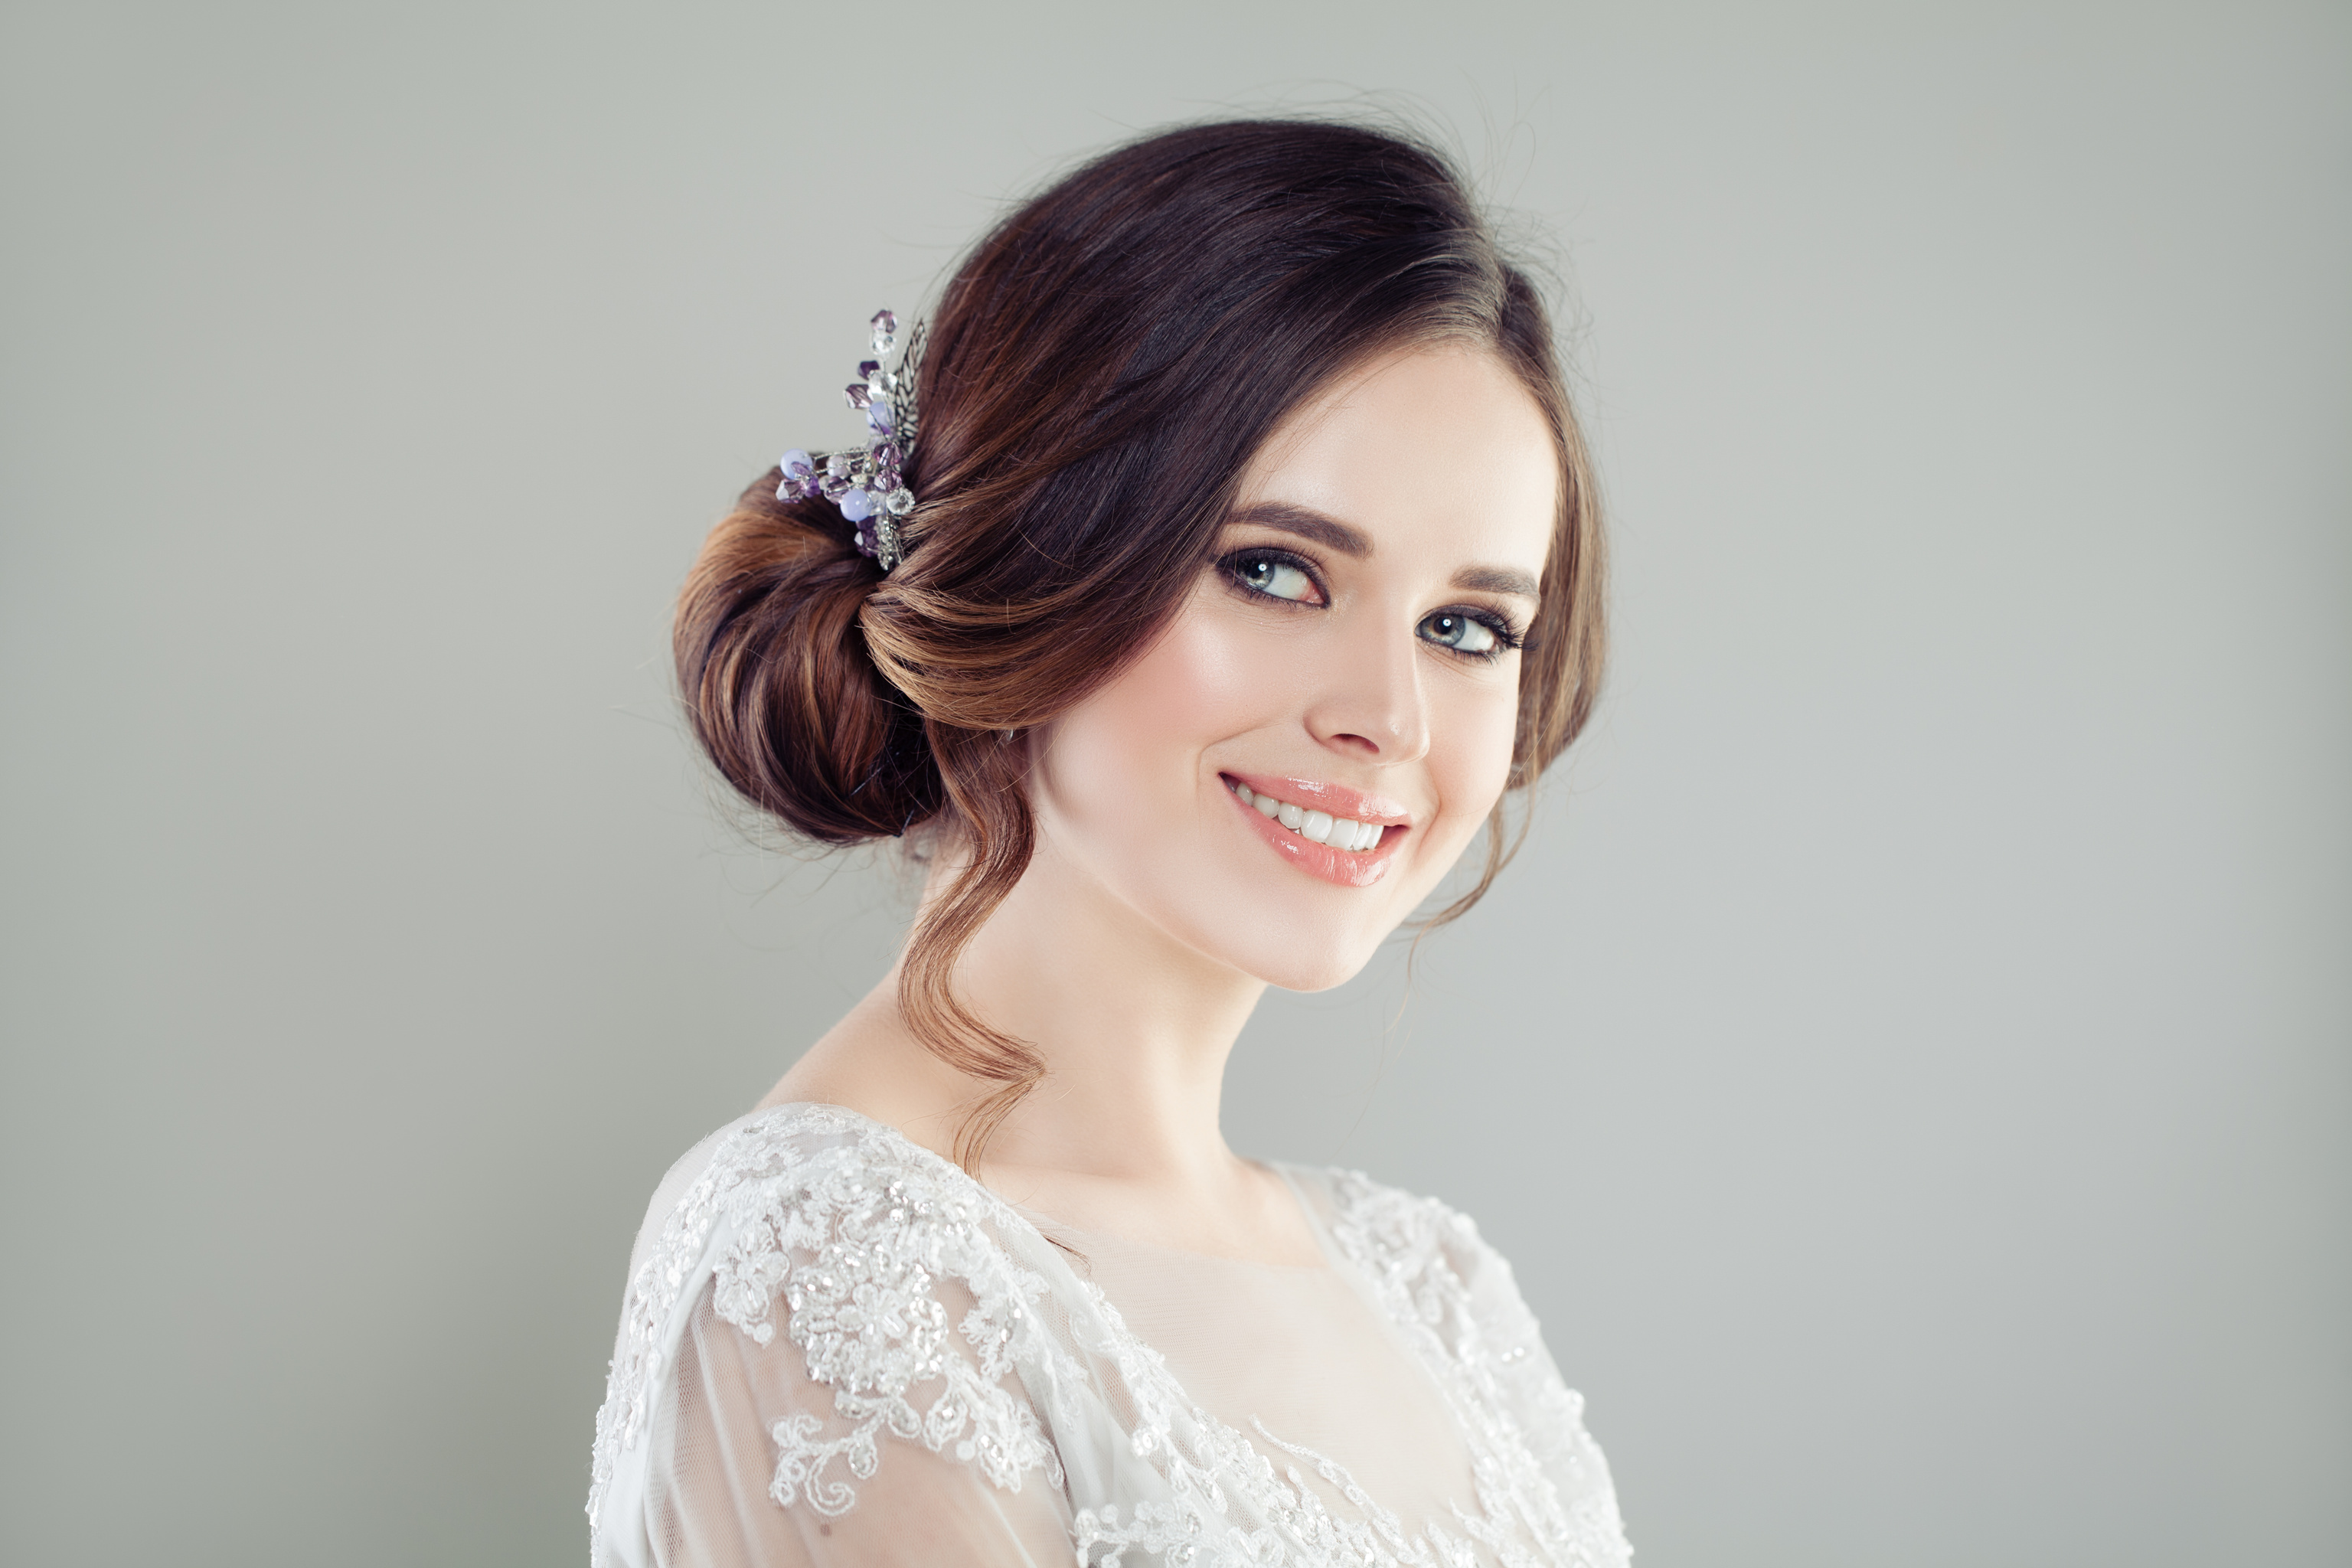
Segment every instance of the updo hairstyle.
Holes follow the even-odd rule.
[[[902,972],[899,1002],[908,1024],[943,1061],[995,1086],[966,1116],[956,1157],[973,1169],[992,1130],[1044,1072],[1036,1052],[971,1015],[950,984],[957,954],[1024,874],[1034,843],[1024,733],[1064,712],[1122,670],[1153,639],[1203,569],[1244,468],[1279,420],[1342,373],[1398,346],[1453,338],[1489,347],[1519,375],[1553,430],[1562,474],[1556,531],[1525,647],[1510,788],[1525,787],[1578,735],[1592,704],[1603,656],[1602,558],[1597,498],[1538,290],[1510,264],[1443,155],[1393,132],[1308,120],[1200,124],[1145,137],[1099,156],[1007,216],[956,269],[931,320],[920,381],[920,443],[907,474],[918,504],[902,527],[907,557],[887,578],[853,546],[853,527],[824,500],[776,500],[777,471],[756,479],[709,537],[681,594],[673,640],[680,687],[696,734],[722,775],[751,804],[805,838],[841,847],[932,827],[963,867],[919,918]],[[1436,918],[1449,921],[1475,902],[1516,847],[1497,803],[1479,884]],[[1464,504],[1476,505],[1477,475],[1463,475]]]

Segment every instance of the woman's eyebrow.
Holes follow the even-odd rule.
[[[1355,559],[1368,559],[1373,552],[1372,542],[1365,532],[1313,509],[1287,502],[1269,501],[1237,507],[1227,515],[1227,524],[1254,524],[1307,538]],[[1450,580],[1454,587],[1536,599],[1540,596],[1536,577],[1521,569],[1475,564],[1457,571]]]
[[[1283,502],[1260,502],[1234,508],[1226,517],[1227,524],[1255,524],[1312,540],[1341,553],[1359,559],[1370,558],[1373,550],[1371,539],[1365,532],[1313,509]]]
[[[1454,574],[1451,584],[1457,588],[1527,597],[1533,600],[1539,597],[1538,583],[1534,576],[1519,569],[1482,565],[1465,567]]]

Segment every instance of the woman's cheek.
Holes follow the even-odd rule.
[[[1267,652],[1262,638],[1253,637],[1245,619],[1206,595],[1198,594],[1137,668],[1148,706],[1156,710],[1164,727],[1171,727],[1198,748],[1257,727],[1275,694],[1266,677]]]
[[[1166,633],[1126,671],[1075,708],[1055,725],[1056,783],[1094,802],[1118,800],[1129,810],[1152,798],[1172,805],[1196,790],[1199,753],[1216,742],[1255,727],[1270,693],[1261,650],[1253,650],[1247,629],[1197,596],[1175,618]]]
[[[1433,847],[1439,850],[1444,868],[1450,868],[1491,812],[1507,784],[1517,733],[1517,686],[1514,679],[1460,691],[1433,726],[1430,759],[1432,780],[1439,795],[1441,833],[1433,836]]]
[[[1114,684],[1119,725],[1132,744],[1164,754],[1183,752],[1186,764],[1165,782],[1186,791],[1193,785],[1197,753],[1217,742],[1255,727],[1269,693],[1262,658],[1255,656],[1246,629],[1197,599],[1177,616],[1162,637]]]

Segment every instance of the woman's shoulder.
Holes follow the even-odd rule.
[[[1400,1329],[1444,1380],[1453,1383],[1476,1406],[1506,1415],[1517,1440],[1509,1446],[1549,1481],[1548,1530],[1553,1537],[1579,1543],[1578,1562],[1622,1565],[1629,1555],[1605,1459],[1582,1426],[1584,1399],[1562,1381],[1537,1320],[1522,1297],[1508,1261],[1482,1237],[1471,1217],[1445,1203],[1378,1183],[1359,1171],[1284,1168],[1322,1220],[1336,1248],[1360,1270]],[[1548,1489],[1523,1473],[1514,1483],[1525,1497],[1541,1498]]]
[[[961,1394],[966,1419],[995,1419],[1008,1436],[989,1449],[989,1479],[1015,1489],[1024,1469],[1055,1468],[1034,1419],[998,1386],[1017,1361],[1047,1357],[1028,1308],[1047,1287],[1002,1244],[1022,1223],[1011,1209],[951,1163],[887,1126],[839,1107],[801,1103],[764,1109],[719,1129],[690,1149],[658,1186],[634,1254],[604,1407],[599,1416],[590,1513],[594,1521],[613,1477],[642,1446],[690,1320],[703,1312],[760,1346],[796,1346],[792,1373],[873,1409],[897,1409],[916,1380],[946,1376]],[[813,1479],[839,1448],[873,1438],[863,1429],[804,1455]],[[924,1438],[932,1448],[960,1435],[935,1415]]]
[[[761,1108],[712,1131],[677,1160],[656,1187],[646,1215],[646,1228],[691,1231],[707,1222],[781,1199],[809,1200],[871,1180],[921,1190],[927,1201],[935,1198],[956,1212],[999,1209],[991,1194],[950,1163],[891,1127],[842,1106],[811,1102],[794,1102]]]
[[[761,1107],[720,1126],[698,1141],[674,1163],[656,1192],[656,1207],[664,1194],[707,1175],[722,1184],[740,1180],[748,1173],[793,1165],[824,1154],[845,1152],[840,1157],[873,1164],[946,1163],[894,1129],[843,1106],[813,1102],[792,1102]]]
[[[1509,1282],[1509,1265],[1483,1237],[1473,1218],[1439,1198],[1419,1194],[1376,1180],[1360,1171],[1345,1167],[1280,1166],[1344,1254],[1384,1281],[1405,1285],[1443,1274],[1466,1288]]]
[[[1354,1169],[1283,1167],[1328,1232],[1333,1247],[1355,1268],[1392,1319],[1419,1347],[1483,1386],[1534,1356],[1543,1361],[1541,1327],[1519,1290],[1511,1265],[1482,1235],[1472,1217],[1444,1202],[1383,1184]]]
[[[698,1276],[714,1280],[717,1313],[764,1343],[773,1333],[766,1313],[782,1279],[770,1260],[794,1250],[807,1253],[844,1245],[888,1249],[918,1243],[935,1250],[944,1237],[962,1237],[974,1267],[996,1250],[987,1238],[1013,1217],[1013,1211],[957,1167],[889,1127],[840,1106],[793,1102],[760,1110],[710,1133],[678,1161],[655,1191],[632,1266],[632,1305],[641,1312],[662,1310],[666,1285],[682,1286]]]

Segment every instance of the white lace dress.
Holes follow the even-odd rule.
[[[593,1568],[865,1568],[870,1564],[1209,1565],[1623,1565],[1629,1557],[1609,1476],[1503,1262],[1463,1215],[1348,1173],[1285,1167],[1326,1255],[1322,1267],[1255,1265],[1077,1233],[1006,1204],[958,1168],[882,1125],[837,1107],[793,1104],[745,1118],[697,1146],[661,1184],[637,1244],[605,1402],[597,1422],[589,1505]]]

